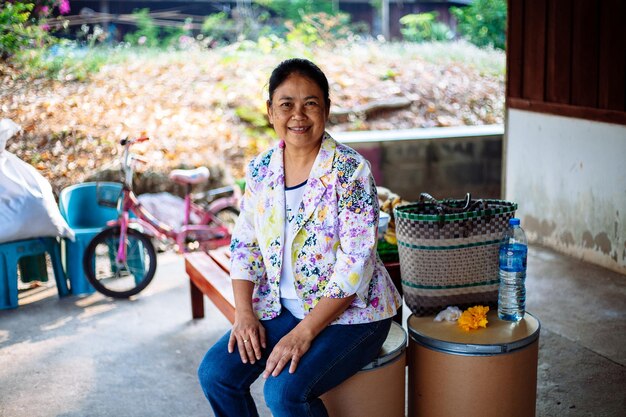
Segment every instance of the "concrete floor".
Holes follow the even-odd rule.
[[[160,254],[157,276],[149,288],[136,299],[128,301],[110,300],[98,294],[82,297],[57,298],[55,286],[39,288],[22,293],[19,309],[0,311],[0,417],[95,416],[213,416],[196,382],[196,368],[206,349],[229,328],[229,322],[207,301],[207,317],[202,320],[191,320],[188,286],[181,257],[172,253]],[[626,416],[626,277],[564,256],[542,247],[531,247],[527,282],[528,310],[541,320],[537,402],[537,416]],[[261,383],[252,387],[262,417],[271,415],[262,404]]]

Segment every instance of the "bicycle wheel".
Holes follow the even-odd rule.
[[[154,247],[149,237],[133,229],[128,229],[125,241],[126,249],[126,260],[120,263],[115,260],[119,248],[120,238],[120,227],[111,227],[104,230],[94,237],[87,247],[83,257],[83,268],[88,280],[99,293],[116,298],[127,298],[140,292],[151,282],[155,273],[157,260]]]
[[[216,217],[220,219],[228,229],[229,233],[232,233],[233,230],[238,217],[240,213],[239,210],[233,207],[226,207],[221,209],[215,213]]]

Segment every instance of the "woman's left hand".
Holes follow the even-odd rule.
[[[308,351],[311,345],[313,338],[296,327],[278,342],[272,351],[266,363],[266,367],[262,377],[267,379],[270,375],[278,376],[290,360],[291,362],[289,369],[289,373],[294,373],[302,356]]]

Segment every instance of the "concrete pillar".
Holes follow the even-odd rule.
[[[389,0],[382,0],[381,13],[381,25],[383,37],[387,40],[390,40],[390,35],[389,12]]]

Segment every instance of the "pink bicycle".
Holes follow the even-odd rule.
[[[87,278],[97,291],[107,296],[118,298],[127,298],[140,292],[147,287],[152,280],[156,271],[157,258],[152,239],[156,238],[165,241],[175,242],[178,251],[207,250],[230,244],[232,226],[238,215],[239,191],[237,187],[224,187],[201,194],[192,194],[192,186],[208,181],[210,171],[205,167],[189,170],[175,170],[170,173],[170,179],[186,187],[184,202],[184,219],[181,227],[177,229],[159,220],[142,205],[133,191],[132,182],[135,162],[147,162],[129,151],[133,144],[148,140],[148,138],[122,139],[120,143],[125,148],[122,157],[122,170],[124,177],[122,189],[104,185],[96,190],[99,204],[117,207],[119,212],[118,218],[107,223],[107,227],[95,236],[86,248],[83,258],[83,267]],[[208,203],[206,197],[214,197],[219,196]],[[193,201],[197,198],[201,198],[205,204]]]

